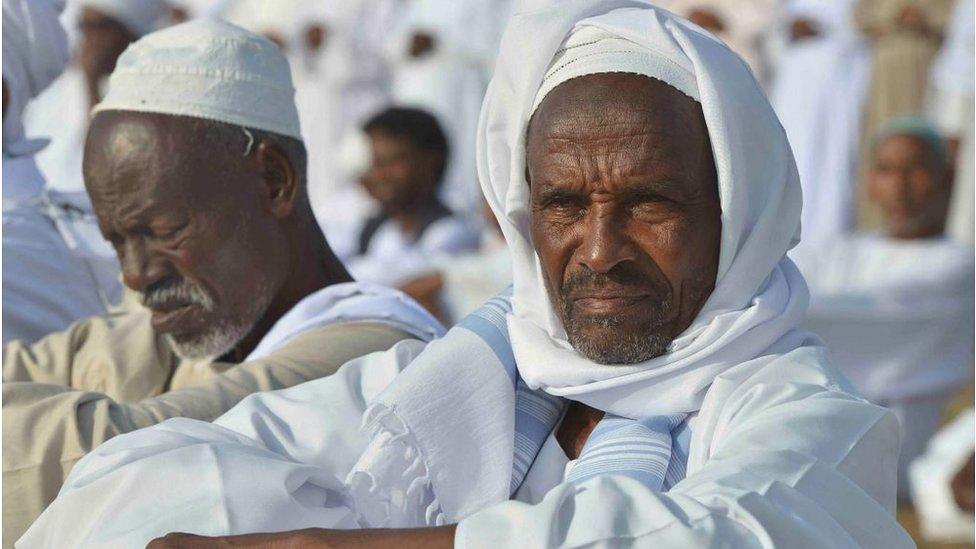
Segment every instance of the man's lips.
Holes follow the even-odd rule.
[[[652,298],[652,294],[645,292],[631,292],[580,292],[571,297],[574,307],[583,312],[596,313],[602,313],[621,312],[627,309],[638,306],[645,306],[647,301]]]
[[[170,304],[157,308],[151,309],[151,324],[156,332],[165,333],[177,332],[181,328],[186,328],[183,322],[197,305],[194,303],[187,303],[185,304]]]

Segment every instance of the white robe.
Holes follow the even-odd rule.
[[[122,297],[118,263],[113,250],[101,236],[93,216],[75,208],[72,202],[86,202],[84,197],[64,197],[45,192],[45,181],[36,167],[33,156],[9,157],[3,157],[3,192],[4,198],[2,243],[3,253],[3,343],[17,339],[32,343],[49,333],[62,330],[76,320],[104,313]]]
[[[70,193],[85,192],[82,170],[84,147],[88,126],[90,106],[84,77],[80,69],[70,65],[67,70],[46,90],[29,105],[24,114],[25,132],[30,137],[43,136],[51,139],[51,143],[36,155],[36,163],[48,182],[49,189]]]
[[[811,288],[812,296],[806,326],[825,340],[835,364],[861,392],[873,401],[891,408],[901,422],[903,435],[899,473],[899,490],[903,497],[908,495],[907,475],[910,462],[920,454],[939,425],[946,405],[954,392],[965,383],[971,383],[974,360],[973,247],[940,238],[914,241],[901,241],[873,235],[855,235],[813,248],[797,257]]]
[[[577,487],[563,482],[567,460],[553,451],[551,439],[516,499],[484,509],[460,521],[455,541],[461,547],[533,547],[611,543],[653,547],[716,545],[740,547],[911,547],[911,541],[893,520],[893,478],[897,460],[897,423],[890,414],[842,392],[817,351],[796,351],[778,360],[730,369],[713,384],[698,415],[692,419],[688,476],[666,493],[655,493],[627,477],[596,478]],[[425,345],[408,340],[387,351],[350,362],[332,376],[278,392],[252,395],[213,424],[179,419],[112,439],[76,465],[57,499],[19,542],[17,547],[105,547],[138,546],[171,531],[218,535],[315,527],[356,528],[353,512],[344,503],[344,480],[369,439],[358,428],[365,407]]]
[[[424,232],[420,239],[415,242],[412,237],[403,233],[394,221],[388,220],[376,231],[369,244],[365,254],[346,259],[346,265],[353,277],[359,280],[391,286],[396,286],[417,276],[431,272],[435,269],[434,259],[439,256],[454,255],[476,249],[479,243],[479,234],[458,217],[449,216],[432,223]]]
[[[802,241],[799,248],[810,246],[847,232],[852,225],[852,210],[856,154],[859,142],[862,107],[866,96],[870,62],[867,48],[851,23],[854,0],[787,0],[781,8],[781,13],[771,40],[776,44],[770,100],[788,136],[796,161],[803,190]],[[819,36],[792,43],[788,40],[792,20],[802,17],[813,20],[822,32]]]

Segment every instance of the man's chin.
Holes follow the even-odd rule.
[[[184,360],[195,360],[214,359],[231,351],[244,337],[247,333],[247,328],[223,327],[225,328],[194,334],[170,334],[166,336],[171,347],[178,357]]]
[[[621,325],[614,326],[588,323],[568,330],[569,343],[582,356],[599,364],[612,365],[631,365],[649,360],[666,353],[672,339],[659,334],[657,330],[652,330]]]

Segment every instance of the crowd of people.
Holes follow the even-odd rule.
[[[896,519],[895,508],[912,509],[920,524],[916,540],[974,541],[974,230],[976,61],[974,0],[336,0],[3,0],[3,547],[206,547],[210,543],[409,546],[560,546],[564,545],[908,547],[914,543]]]

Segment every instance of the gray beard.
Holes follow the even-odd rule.
[[[650,329],[646,331],[641,330],[637,333],[620,334],[615,337],[585,337],[579,323],[571,320],[566,326],[568,340],[574,350],[583,356],[597,363],[605,365],[628,365],[642,362],[664,354],[668,349],[671,343],[671,339]],[[587,323],[596,324],[608,330],[620,325],[613,317]]]
[[[263,281],[255,298],[240,317],[236,319],[225,319],[199,334],[184,337],[179,340],[167,334],[168,340],[177,356],[185,360],[215,359],[229,352],[243,340],[251,331],[267,310],[273,298],[274,294],[268,281]]]

